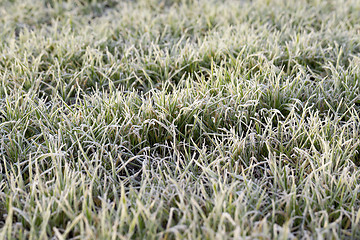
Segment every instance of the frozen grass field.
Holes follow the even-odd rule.
[[[360,239],[360,0],[147,0],[0,0],[0,239],[275,239]]]

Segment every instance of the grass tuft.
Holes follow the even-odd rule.
[[[360,77],[360,5],[358,0],[294,1],[272,0],[239,1],[231,0],[147,0],[125,1],[101,0],[2,0],[0,7],[0,239],[293,239],[360,239]]]

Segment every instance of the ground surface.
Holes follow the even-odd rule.
[[[294,0],[216,1],[198,0],[78,1],[46,0],[1,0],[0,8],[0,239],[183,239],[360,239],[360,0]]]

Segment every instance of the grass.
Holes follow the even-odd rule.
[[[139,0],[135,1],[85,0],[70,1],[62,0],[2,0],[0,7],[0,239],[293,239],[360,239],[360,2],[356,0],[271,0],[239,1],[221,0]]]

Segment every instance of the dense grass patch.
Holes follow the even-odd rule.
[[[69,1],[63,0],[3,0],[0,4],[0,239],[255,239],[360,239],[360,2],[356,0],[269,1],[141,0],[134,1],[88,0]]]

